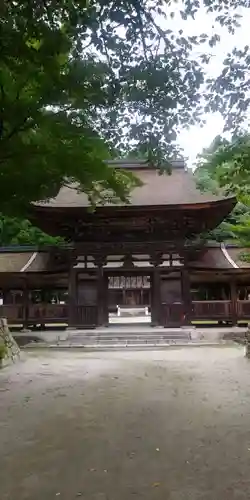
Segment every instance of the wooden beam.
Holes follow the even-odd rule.
[[[151,322],[152,326],[156,326],[160,324],[161,322],[161,282],[160,269],[156,266],[153,271],[151,275]]]
[[[189,270],[184,267],[181,271],[181,281],[182,297],[184,308],[184,317],[183,324],[188,326],[191,322],[192,308],[191,291]]]
[[[101,267],[100,265],[97,270],[97,296],[98,318],[98,325],[101,326],[108,326],[108,282],[107,278],[104,274],[102,265]]]
[[[76,243],[75,245],[78,255],[86,255],[84,254],[92,255],[95,257],[99,255],[122,255],[130,253],[134,255],[139,254],[145,254],[160,253],[162,254],[172,252],[180,253],[180,252],[184,245],[183,241],[161,241],[157,240],[149,242],[141,241],[136,241],[126,242],[121,238],[119,238],[119,241],[103,242],[96,242]]]
[[[237,316],[237,298],[238,300],[237,293],[237,288],[235,279],[232,278],[230,281],[230,286],[231,304],[231,305],[232,324],[237,326],[237,321],[238,317]]]
[[[29,325],[29,289],[28,284],[27,277],[23,277],[23,298],[24,316],[24,320],[23,327],[24,329],[28,329]]]
[[[69,327],[71,326],[75,326],[76,324],[76,317],[77,295],[77,269],[73,267],[72,266],[69,273],[68,286],[68,323]]]

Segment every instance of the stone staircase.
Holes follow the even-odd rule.
[[[120,327],[111,326],[108,328],[100,328],[93,330],[73,330],[68,332],[67,338],[49,345],[56,347],[82,347],[90,349],[141,349],[164,348],[170,345],[181,344],[182,345],[191,341],[191,331],[187,329],[170,329],[146,327]]]

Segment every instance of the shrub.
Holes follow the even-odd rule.
[[[0,364],[2,360],[3,360],[7,353],[7,348],[4,344],[0,344]]]

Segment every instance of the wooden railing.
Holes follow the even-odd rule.
[[[249,319],[250,321],[250,301],[242,300],[238,300],[237,303],[237,315],[238,319]]]
[[[228,321],[235,322],[241,320],[250,320],[250,301],[241,301],[239,300],[234,303],[230,300],[216,301],[193,301],[191,305],[191,310],[190,321]],[[185,311],[184,304],[180,303],[175,303],[171,304],[163,303],[161,307],[161,326],[179,326],[185,324]]]
[[[69,306],[66,304],[49,304],[41,303],[39,304],[30,304],[25,310],[25,307],[21,305],[6,305],[0,306],[0,316],[7,318],[10,324],[25,324],[26,326],[40,324],[50,324],[69,323]],[[98,323],[98,310],[97,306],[76,305],[73,309],[72,314],[74,326],[85,327],[95,327]]]
[[[53,323],[68,323],[68,306],[59,304],[33,304],[29,305],[27,309],[22,305],[10,305],[4,305],[0,306],[0,315],[7,318],[10,324],[25,324],[26,326],[34,324]]]
[[[69,323],[69,306],[66,304],[30,304],[27,309],[22,305],[14,305],[4,305],[0,306],[0,316],[7,318],[10,324],[21,324],[32,325],[45,323],[50,324]],[[250,301],[239,300],[234,303],[229,300],[223,301],[193,301],[191,305],[191,315],[190,319],[193,321],[229,321],[250,320]],[[183,303],[162,303],[161,310],[160,324],[163,326],[176,327],[185,324],[185,308]],[[76,305],[72,312],[73,326],[92,328],[98,325],[98,309],[96,305]]]
[[[35,304],[29,306],[28,311],[28,319],[29,323],[64,323],[68,321],[68,305],[64,304]]]
[[[224,319],[226,320],[231,318],[232,314],[232,302],[227,300],[228,301],[192,301],[192,309],[191,318],[194,320],[220,320]]]
[[[8,320],[10,324],[23,324],[25,316],[25,311],[23,306],[22,305],[18,305],[6,304],[8,305],[4,305],[0,306],[0,316],[2,317],[6,317]]]

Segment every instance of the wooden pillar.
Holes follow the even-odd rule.
[[[237,325],[238,314],[237,313],[237,298],[238,300],[237,293],[237,289],[236,282],[234,278],[232,278],[230,282],[230,287],[231,305],[231,320],[233,325]]]
[[[156,265],[151,276],[151,324],[152,326],[156,326],[161,324],[161,279],[160,270]]]
[[[97,268],[97,280],[96,284],[97,290],[97,326],[108,326],[109,317],[108,316],[108,281],[107,277],[104,272],[104,266],[107,261],[107,256],[101,253],[94,256],[94,261]]]
[[[97,276],[97,290],[98,294],[97,295],[98,317],[98,325],[101,326],[108,326],[108,282],[104,273],[102,265],[100,265],[99,267],[98,265]]]
[[[183,325],[190,325],[191,323],[192,307],[191,292],[190,281],[190,277],[189,272],[187,268],[183,268],[181,271],[181,279],[182,299],[184,312]]]
[[[104,272],[103,278],[104,294],[104,318],[103,316],[104,321],[104,325],[108,327],[109,325],[109,283],[108,274],[107,276]]]
[[[28,279],[24,278],[23,285],[23,304],[24,312],[23,319],[24,317],[23,325],[23,329],[28,329],[29,325],[29,303],[30,305],[29,296],[29,290],[27,280]]]
[[[43,288],[41,288],[41,293],[40,291],[41,295],[41,301],[42,303],[46,303],[46,290]]]
[[[145,306],[144,299],[143,288],[141,288],[140,291],[140,304],[141,306]]]
[[[77,324],[76,318],[77,320],[76,316],[77,310],[76,312],[77,300],[77,269],[72,266],[70,269],[69,273],[68,282],[68,325],[69,327],[73,327]]]
[[[8,302],[6,301],[7,293],[8,293],[6,289],[2,287],[2,295],[3,305],[4,305]]]

